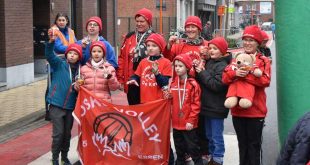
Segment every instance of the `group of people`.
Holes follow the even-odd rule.
[[[255,87],[253,104],[245,109],[237,105],[231,108],[231,113],[233,117],[233,124],[237,135],[239,147],[240,165],[258,165],[261,161],[261,154],[262,132],[267,111],[265,88],[269,86],[270,80],[270,59],[264,56],[259,48],[264,39],[261,30],[255,25],[246,28],[242,36],[244,49],[244,53],[254,55],[256,67],[263,71],[260,77],[254,76],[251,71],[235,67],[235,62],[228,50],[228,44],[224,38],[217,37],[207,41],[201,36],[203,29],[200,18],[196,16],[189,16],[184,23],[186,38],[180,38],[171,35],[167,43],[162,35],[155,32],[152,28],[152,12],[144,7],[135,14],[136,29],[125,36],[117,62],[115,53],[109,42],[99,35],[102,28],[102,23],[100,17],[91,17],[86,24],[87,36],[77,42],[73,31],[69,27],[69,18],[62,13],[56,16],[55,25],[48,31],[49,41],[46,46],[45,55],[52,69],[51,79],[46,97],[49,109],[48,113],[53,124],[52,159],[53,164],[59,164],[59,156],[61,152],[61,162],[66,165],[71,164],[68,157],[73,120],[72,113],[75,107],[76,98],[81,86],[92,92],[99,98],[111,102],[111,90],[124,90],[127,95],[128,105],[142,104],[159,99],[172,99],[172,119],[173,137],[177,156],[176,161],[177,165],[185,164],[190,157],[196,165],[203,165],[203,159],[207,160],[209,165],[218,165],[223,164],[225,149],[223,134],[224,126],[224,120],[228,115],[229,110],[224,104],[229,86],[238,79],[251,84]],[[175,164],[173,154],[170,154],[169,164]],[[237,94],[236,98],[243,97]]]

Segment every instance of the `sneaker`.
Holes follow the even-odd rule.
[[[192,159],[190,155],[186,153],[185,156],[185,161],[188,162],[192,161]]]
[[[62,158],[61,163],[63,165],[72,165],[68,158]]]
[[[59,165],[59,160],[57,159],[53,159],[51,160],[52,164],[53,165]]]

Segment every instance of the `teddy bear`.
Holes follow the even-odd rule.
[[[224,104],[226,108],[231,108],[235,107],[239,102],[239,107],[246,109],[252,106],[252,103],[255,92],[255,86],[245,81],[246,77],[238,77],[235,81],[230,84],[228,90],[226,97],[227,97]],[[235,62],[232,63],[231,66],[233,70],[236,70],[240,68],[249,72],[249,74],[253,74],[256,77],[260,77],[262,76],[262,72],[255,64],[255,55],[252,54],[240,53],[235,56]]]

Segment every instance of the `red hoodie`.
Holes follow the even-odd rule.
[[[232,116],[241,117],[247,117],[251,118],[260,117],[265,117],[267,113],[266,98],[265,88],[269,86],[271,78],[271,74],[270,61],[267,57],[263,56],[260,52],[256,54],[256,59],[255,63],[263,73],[261,77],[256,77],[252,74],[249,74],[244,78],[246,82],[247,82],[255,86],[255,92],[253,100],[253,103],[251,107],[247,109],[244,109],[239,106],[238,105],[231,109],[231,112]],[[223,73],[222,79],[224,83],[228,85],[235,81],[237,79],[235,70],[234,70],[232,66],[234,64],[229,64],[225,69]]]
[[[186,130],[186,123],[190,123],[193,124],[193,128],[197,128],[198,126],[198,117],[200,112],[201,98],[201,90],[199,85],[196,81],[196,80],[192,78],[188,78],[186,83],[185,90],[185,97],[182,109],[180,109],[179,91],[178,89],[180,89],[180,96],[181,100],[184,93],[184,80],[180,80],[180,87],[178,88],[178,76],[177,78],[176,76],[175,81],[173,81],[171,85],[172,101],[172,107],[173,105],[172,114],[172,126],[174,129],[181,130]]]

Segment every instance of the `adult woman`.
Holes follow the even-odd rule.
[[[164,53],[164,56],[172,61],[177,55],[182,54],[188,54],[191,56],[192,60],[196,59],[202,56],[207,54],[207,50],[208,42],[201,37],[202,25],[200,18],[196,16],[190,16],[186,19],[185,26],[185,33],[187,37],[185,38],[179,38],[176,36],[170,36],[168,44]]]
[[[135,16],[136,27],[135,31],[131,32],[127,34],[121,47],[118,62],[119,67],[117,71],[117,76],[120,83],[125,86],[124,87],[125,94],[126,92],[129,105],[139,104],[140,102],[139,87],[132,85],[127,86],[126,83],[133,74],[141,60],[146,57],[146,47],[145,42],[149,35],[155,32],[151,29],[152,23],[152,12],[145,8],[138,10]]]
[[[76,42],[74,31],[69,27],[70,25],[69,17],[65,14],[61,13],[58,13],[56,16],[54,23],[54,24],[50,29],[51,32],[52,30],[52,34],[56,36],[55,43],[54,51],[59,55],[64,54],[69,44],[72,44]]]
[[[244,52],[248,54],[254,54],[256,59],[255,64],[263,73],[261,77],[256,77],[248,71],[242,70],[242,68],[236,70],[230,65],[227,66],[223,74],[223,82],[229,85],[231,83],[236,79],[243,79],[249,83],[253,84],[255,87],[255,93],[252,106],[246,109],[243,109],[238,105],[230,110],[233,117],[233,123],[237,136],[239,148],[240,165],[259,165],[261,161],[261,154],[262,132],[267,111],[266,101],[266,97],[265,88],[269,86],[270,82],[270,60],[259,52],[258,48],[261,43],[263,39],[260,29],[256,25],[252,25],[245,28],[242,38],[243,40]]]

